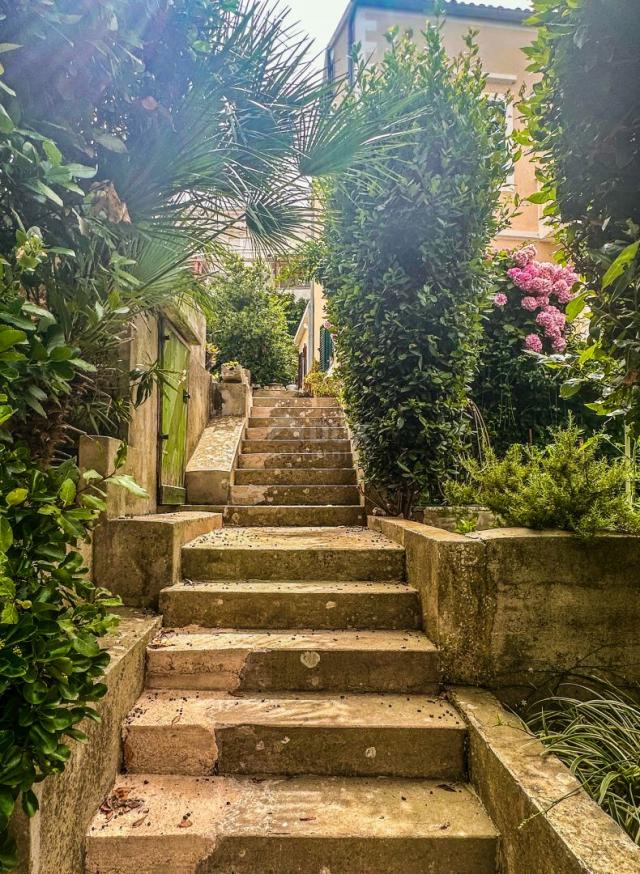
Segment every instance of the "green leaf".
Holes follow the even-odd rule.
[[[18,610],[14,602],[7,602],[5,605],[0,614],[0,625],[14,625],[18,623],[19,619]]]
[[[39,808],[39,803],[36,796],[32,790],[28,790],[22,794],[22,807],[26,815],[31,818],[36,814]]]
[[[20,505],[26,501],[29,493],[27,489],[23,488],[15,488],[6,495],[6,502],[9,507]]]
[[[4,789],[0,789],[0,814],[8,819],[12,814],[15,804],[15,800],[12,793]]]
[[[128,152],[125,144],[121,139],[114,135],[102,132],[94,132],[94,138],[97,143],[110,151],[121,154]]]
[[[640,248],[640,239],[625,248],[611,265],[603,278],[602,286],[603,290],[607,288],[624,273],[629,264],[633,262],[637,256]]]
[[[58,167],[62,161],[62,154],[54,142],[50,140],[45,140],[43,143],[43,148],[49,160],[53,166]]]
[[[571,300],[567,305],[565,310],[567,318],[571,322],[575,320],[584,310],[587,305],[588,298],[592,292],[583,292]]]
[[[0,45],[0,55],[8,52],[15,51],[23,46],[20,44],[6,42],[2,42]]]
[[[145,498],[149,497],[147,492],[143,487],[139,485],[131,475],[119,474],[115,474],[104,481],[107,483],[111,483],[120,486],[128,491],[136,497]]]
[[[67,506],[75,500],[77,492],[76,483],[71,479],[65,479],[60,488],[58,493],[60,498],[63,502]]]
[[[27,338],[27,334],[23,331],[18,329],[0,326],[0,353],[12,348],[16,345],[25,342]]]
[[[0,553],[6,553],[12,545],[14,541],[13,531],[6,517],[0,515]]]
[[[13,131],[15,126],[13,121],[4,106],[0,102],[0,132],[5,133],[9,133]]]
[[[7,405],[0,405],[0,425],[4,424],[7,421],[14,415],[15,411],[13,408]]]
[[[97,173],[97,167],[91,167],[76,163],[66,164],[65,167],[75,178],[90,179],[94,178]]]

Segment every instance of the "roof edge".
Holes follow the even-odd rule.
[[[464,2],[460,0],[445,0],[445,16],[475,20],[484,20],[515,24],[523,24],[532,14],[531,10],[520,8],[511,8]],[[423,13],[428,16],[433,10],[433,0],[350,0],[348,5],[339,22],[328,44],[330,48],[345,25],[358,8],[366,8],[405,12]]]

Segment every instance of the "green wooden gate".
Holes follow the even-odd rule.
[[[160,362],[163,375],[160,403],[160,467],[159,500],[162,505],[177,505],[186,503],[185,478],[189,390],[188,381],[190,350],[167,322],[162,322],[161,327]]]

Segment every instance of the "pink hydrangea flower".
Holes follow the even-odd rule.
[[[567,347],[567,342],[565,338],[561,336],[558,337],[553,340],[553,348],[556,353],[563,354]]]
[[[542,352],[543,346],[542,341],[538,335],[533,333],[528,335],[525,339],[525,348],[529,351],[540,353]]]
[[[494,305],[497,307],[504,307],[508,302],[508,298],[506,294],[502,293],[497,293],[493,299]]]
[[[522,308],[531,312],[536,311],[539,307],[539,302],[536,297],[530,296],[526,296],[522,298],[521,304]]]
[[[534,246],[530,245],[514,253],[513,260],[520,267],[524,267],[534,260],[536,255],[536,251]]]

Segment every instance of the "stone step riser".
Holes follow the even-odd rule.
[[[257,440],[280,441],[303,440],[307,441],[318,440],[348,440],[348,434],[344,428],[320,426],[316,427],[305,427],[297,428],[293,427],[255,428],[247,428],[246,439],[253,441]]]
[[[355,469],[351,468],[328,468],[326,469],[238,469],[235,473],[235,482],[236,486],[253,485],[301,485],[305,486],[334,485],[356,485],[357,477]]]
[[[241,725],[218,725],[185,723],[177,718],[176,725],[131,726],[126,729],[124,748],[125,768],[131,774],[172,774],[189,776],[240,775],[371,777],[383,776],[457,781],[463,779],[465,768],[465,732],[461,730],[409,727],[360,726],[274,725],[247,722]]]
[[[254,395],[253,404],[253,408],[262,407],[277,409],[327,409],[342,410],[336,399],[330,398],[305,398],[279,397],[271,395],[266,395],[258,396]]]
[[[338,409],[326,408],[294,408],[290,409],[284,408],[254,407],[251,412],[250,417],[252,421],[267,422],[275,420],[275,424],[285,421],[306,422],[314,423],[317,421],[335,421],[341,423],[345,423],[345,417],[343,412]]]
[[[257,469],[266,470],[277,469],[281,470],[286,469],[294,470],[319,468],[323,469],[332,468],[353,468],[353,457],[349,448],[349,452],[327,453],[277,453],[271,452],[249,453],[245,451],[239,456],[238,463],[239,469]]]
[[[366,649],[305,651],[298,648],[273,650],[215,649],[166,648],[148,649],[146,687],[154,689],[195,690],[237,693],[298,692],[397,693],[403,694],[436,693],[439,687],[438,657],[435,652]]]
[[[366,514],[361,506],[332,506],[328,507],[316,506],[228,506],[223,508],[224,524],[230,527],[245,527],[249,528],[278,526],[287,527],[332,527],[339,526],[354,527],[366,525]]]
[[[242,453],[292,454],[299,453],[349,453],[351,449],[350,441],[346,440],[317,439],[313,440],[283,440],[245,440],[242,445]]]
[[[382,592],[376,584],[367,584],[374,590],[368,594],[365,584],[357,592],[340,590],[338,583],[332,588],[328,585],[317,591],[311,591],[308,587],[270,583],[271,590],[264,586],[257,591],[249,585],[215,584],[208,586],[177,586],[164,590],[160,597],[160,607],[166,627],[184,627],[195,625],[206,628],[236,628],[272,630],[297,628],[320,629],[395,630],[409,629],[418,630],[421,626],[421,611],[417,593],[411,589],[394,586],[387,592]]]
[[[355,506],[359,505],[360,495],[356,486],[316,486],[242,485],[236,485],[231,488],[231,504],[237,506],[325,506],[330,505]]]
[[[405,579],[404,553],[400,550],[366,549],[340,549],[305,547],[287,549],[267,548],[254,549],[229,547],[217,549],[204,546],[185,546],[182,551],[182,575],[184,579],[197,580],[241,580],[245,579],[322,581],[326,580],[345,581],[396,581]]]
[[[335,428],[346,430],[345,420],[338,417],[327,417],[308,419],[296,417],[250,417],[248,424],[249,429],[259,428],[261,429],[270,428],[297,429],[304,428]]]

